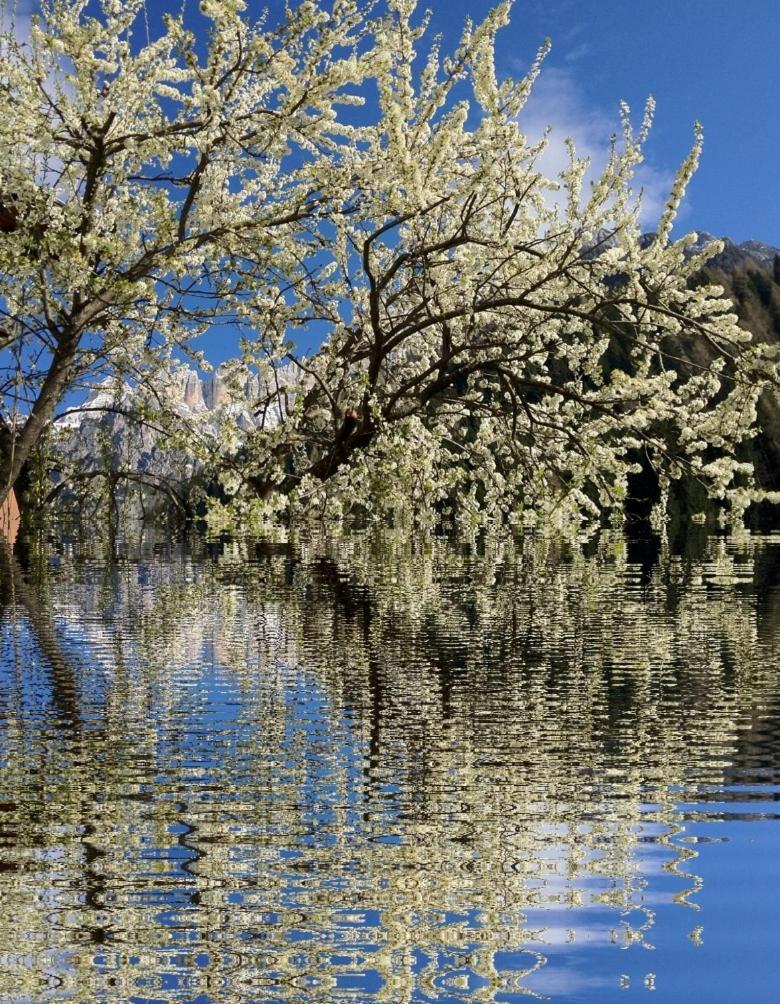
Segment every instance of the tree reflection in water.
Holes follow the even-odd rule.
[[[0,654],[0,1000],[262,1001],[516,1001],[527,995],[567,999],[559,961],[567,946],[651,948],[669,910],[685,911],[694,944],[699,936],[697,853],[686,828],[699,820],[773,818],[778,700],[777,542],[766,538],[706,539],[698,556],[636,556],[625,538],[608,534],[587,554],[537,537],[459,545],[381,533],[280,545],[124,544],[108,559],[97,544],[28,542],[19,559],[2,547],[2,650]],[[627,957],[613,953],[609,990],[619,988]]]

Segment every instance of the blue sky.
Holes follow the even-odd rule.
[[[659,190],[689,149],[694,119],[700,119],[705,129],[704,155],[679,224],[683,228],[705,230],[741,241],[753,237],[780,246],[780,18],[779,0],[516,0],[511,25],[499,38],[500,68],[509,73],[527,66],[541,40],[548,34],[554,45],[530,109],[536,123],[544,119],[573,131],[597,153],[616,122],[618,101],[625,98],[639,116],[648,93],[657,99],[656,125],[648,148],[650,189]],[[480,18],[491,6],[488,0],[429,0],[437,29],[453,37],[466,14]]]

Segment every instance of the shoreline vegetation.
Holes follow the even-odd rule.
[[[715,505],[737,524],[756,503],[780,501],[772,449],[754,448],[762,426],[776,421],[780,366],[776,276],[754,290],[775,318],[770,338],[743,323],[749,276],[730,284],[707,264],[727,250],[722,242],[674,233],[676,215],[703,150],[700,125],[650,234],[635,181],[655,114],[651,97],[637,123],[625,103],[609,157],[597,170],[569,144],[569,163],[552,178],[543,171],[545,144],[523,133],[523,110],[551,45],[545,42],[523,78],[499,80],[495,63],[495,36],[509,21],[512,3],[500,3],[479,23],[466,22],[458,47],[445,55],[415,0],[388,0],[368,10],[356,0],[290,5],[275,23],[254,21],[237,0],[203,0],[199,14],[168,16],[153,40],[145,26],[142,0],[100,0],[88,14],[81,0],[51,0],[22,39],[12,28],[0,32],[0,86],[8,109],[0,131],[0,503],[12,489],[24,508],[68,502],[85,514],[104,504],[117,516],[131,494],[145,513],[148,496],[161,493],[182,519],[205,514],[213,528],[262,530],[305,520],[385,520],[466,527],[495,523],[563,529],[619,523],[638,506],[644,517],[663,523],[669,499],[681,494],[694,516]],[[181,412],[173,376],[187,362],[208,369],[200,344],[207,333],[237,346],[222,372],[228,386],[254,387],[243,428],[229,405],[208,420]],[[164,455],[169,465],[129,464],[110,425],[97,428],[87,447],[64,456],[64,416],[94,408],[134,425],[145,456]],[[97,408],[84,395],[106,386],[132,389],[130,406],[117,390]],[[301,335],[319,346],[306,356],[297,348]]]

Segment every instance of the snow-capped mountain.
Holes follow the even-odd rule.
[[[267,428],[276,426],[282,418],[278,406],[262,409],[265,390],[261,377],[251,373],[236,375],[220,368],[204,378],[188,366],[180,366],[160,374],[152,384],[138,387],[112,377],[97,384],[82,403],[65,411],[54,423],[53,448],[61,459],[61,476],[67,481],[74,470],[83,478],[93,473],[117,472],[151,486],[161,482],[184,488],[202,468],[207,457],[227,443],[236,449],[246,435],[263,424]],[[295,392],[296,375],[289,367],[280,370],[276,378]]]

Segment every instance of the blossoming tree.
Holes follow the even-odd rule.
[[[739,459],[738,446],[754,429],[758,395],[776,379],[774,352],[740,329],[720,288],[689,283],[714,248],[692,257],[689,238],[670,238],[676,212],[700,155],[701,133],[680,170],[652,241],[642,238],[633,179],[651,123],[652,102],[635,132],[627,108],[606,165],[594,181],[571,145],[569,166],[556,178],[546,178],[538,163],[545,141],[531,142],[522,132],[522,111],[545,54],[544,48],[524,79],[498,82],[494,62],[495,33],[508,21],[510,3],[499,4],[479,26],[467,25],[457,50],[445,59],[435,41],[422,51],[426,23],[413,0],[386,0],[366,15],[365,4],[336,0],[329,8],[302,2],[274,29],[247,23],[238,0],[203,0],[212,33],[204,55],[181,20],[169,19],[163,36],[142,45],[130,35],[141,5],[102,0],[99,17],[88,18],[81,0],[53,0],[26,45],[4,36],[0,80],[9,114],[0,125],[0,275],[6,368],[0,445],[12,485],[68,385],[102,368],[140,374],[218,320],[245,332],[240,363],[262,376],[257,431],[240,444],[226,440],[215,470],[238,507],[345,510],[455,506],[459,512],[562,520],[623,506],[631,472],[650,464],[662,479],[688,473],[739,509],[754,497],[750,466]],[[295,352],[294,334],[315,325],[321,346],[307,358]],[[338,109],[368,96],[367,110]]]
[[[167,17],[161,36],[144,42],[144,0],[100,0],[96,7],[83,0],[46,0],[25,41],[9,30],[0,36],[0,255],[0,500],[16,481],[64,395],[75,386],[106,372],[142,377],[212,323],[232,321],[243,298],[266,284],[271,261],[278,276],[297,263],[297,243],[302,221],[323,208],[320,175],[345,135],[336,113],[337,102],[351,100],[344,87],[362,81],[366,68],[359,52],[364,19],[357,1],[337,0],[327,13],[311,2],[301,3],[273,28],[243,20],[240,0],[202,0],[207,42],[202,46],[180,17]]]
[[[757,396],[775,379],[775,352],[740,329],[719,287],[690,288],[691,280],[717,246],[691,256],[695,236],[671,240],[674,217],[700,156],[701,130],[677,177],[653,239],[642,236],[632,180],[653,118],[652,100],[636,133],[623,106],[622,132],[598,178],[586,184],[587,165],[570,144],[570,162],[558,178],[546,179],[538,164],[544,141],[533,143],[521,131],[522,111],[547,48],[543,48],[524,80],[497,82],[494,66],[494,34],[508,20],[509,4],[500,4],[477,29],[467,26],[458,51],[443,61],[434,43],[419,75],[413,70],[426,23],[415,25],[413,0],[395,0],[374,34],[379,110],[375,124],[363,130],[329,180],[335,197],[351,210],[336,218],[313,271],[302,275],[288,298],[257,318],[260,350],[272,361],[289,326],[307,317],[325,322],[329,331],[319,352],[307,359],[286,356],[308,379],[280,427],[259,431],[248,448],[247,486],[228,476],[233,489],[341,512],[358,504],[372,509],[410,505],[421,511],[449,502],[459,511],[563,520],[624,506],[630,474],[649,464],[661,480],[689,474],[740,511],[755,496],[749,464],[739,461],[738,446],[754,429]]]

